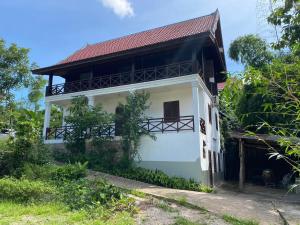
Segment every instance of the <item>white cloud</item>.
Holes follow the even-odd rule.
[[[112,9],[115,14],[122,18],[128,16],[132,16],[134,15],[134,11],[131,3],[127,0],[97,0],[99,1],[104,5],[102,6]]]

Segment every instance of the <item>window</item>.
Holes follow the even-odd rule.
[[[174,122],[179,121],[180,113],[179,105],[179,101],[172,101],[168,102],[164,102],[163,108],[164,106],[164,121],[167,122]]]
[[[207,142],[203,141],[203,158],[206,158],[206,143]]]
[[[216,126],[216,130],[218,130],[218,116],[216,112],[215,115],[215,121],[216,125],[215,123]]]
[[[208,114],[209,118],[209,122],[211,125],[212,121],[212,108],[210,104],[208,104],[208,112],[209,116]]]

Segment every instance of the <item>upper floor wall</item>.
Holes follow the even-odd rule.
[[[196,41],[194,41],[164,49],[160,49],[156,51],[150,51],[144,54],[133,55],[129,57],[116,59],[105,62],[98,62],[70,69],[60,76],[65,79],[65,83],[53,85],[52,82],[53,76],[49,76],[49,84],[46,91],[46,96],[58,95],[89,90],[97,89],[150,81],[182,76],[193,74],[199,74],[205,83],[212,95],[217,95],[217,82],[223,81],[225,77],[221,74],[222,69],[214,53],[214,49],[205,45],[200,47]]]
[[[33,71],[36,74],[49,75],[49,83],[47,89],[46,95],[56,95],[117,86],[162,79],[193,74],[199,74],[205,83],[211,94],[217,95],[217,83],[224,81],[226,77],[222,72],[226,70],[219,13],[217,11],[209,15],[173,24],[134,34],[84,47],[59,63],[52,66],[38,69]],[[65,83],[53,85],[53,76],[58,76],[65,79]]]

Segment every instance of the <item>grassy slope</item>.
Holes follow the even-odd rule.
[[[127,213],[121,213],[117,214],[112,218],[105,222],[103,218],[91,218],[87,212],[83,211],[70,211],[63,205],[59,203],[53,203],[33,205],[25,205],[9,202],[0,202],[0,225],[7,225],[12,223],[17,224],[44,224],[55,225],[74,224],[105,225],[127,225],[134,224],[134,221],[131,216]]]

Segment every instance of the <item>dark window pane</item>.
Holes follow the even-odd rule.
[[[164,121],[167,122],[174,122],[179,121],[180,113],[179,105],[179,101],[172,101],[170,102],[164,102]]]

